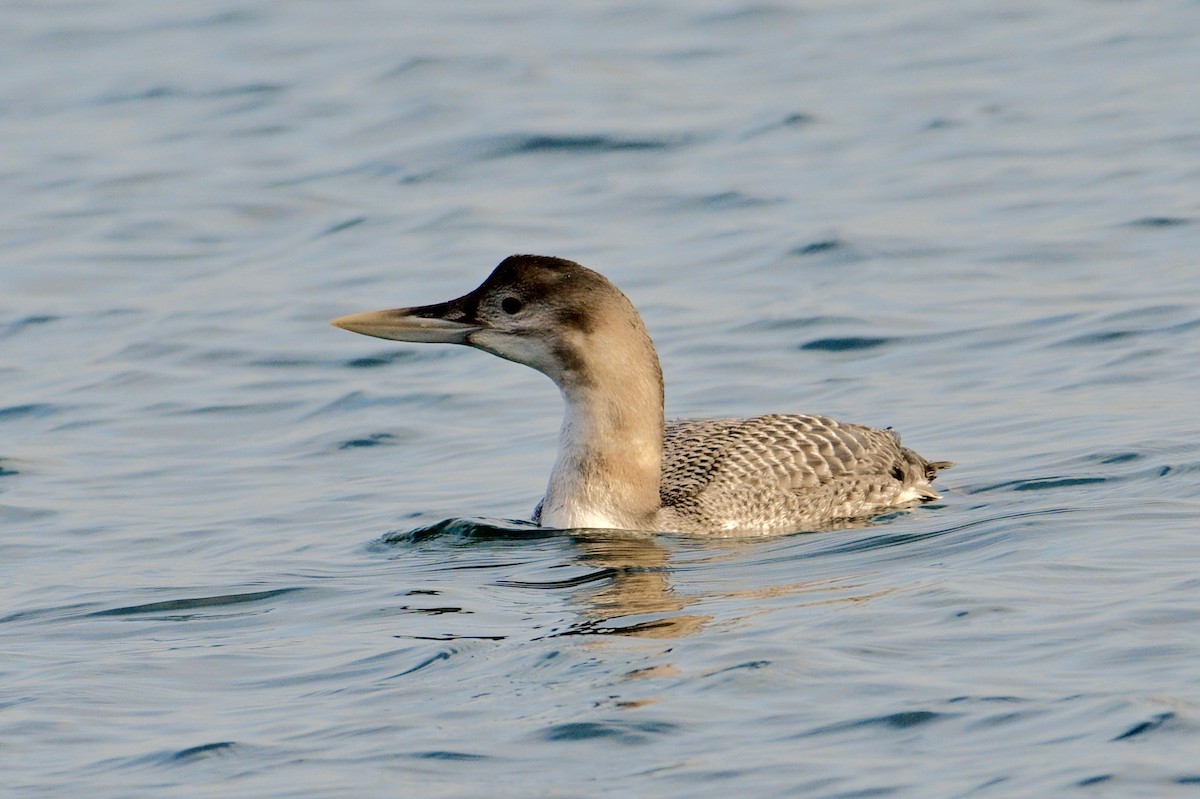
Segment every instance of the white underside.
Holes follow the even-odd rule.
[[[565,529],[591,528],[596,529],[618,529],[624,527],[612,517],[589,509],[560,506],[555,508],[543,507],[540,522],[540,526]]]
[[[924,491],[915,487],[909,488],[898,494],[894,502],[895,505],[901,505],[928,498],[929,487],[927,484]]]

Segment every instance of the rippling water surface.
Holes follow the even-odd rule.
[[[763,3],[149,3],[9,3],[0,13],[0,768],[6,796],[537,796],[976,797],[1193,795],[1200,784],[1200,151],[1200,15],[1195,2]],[[329,328],[336,314],[457,297],[512,251],[573,257],[611,276],[643,311],[664,360],[671,415],[810,411],[897,429],[926,457],[955,460],[942,502],[855,529],[731,540],[538,529],[523,525],[552,463],[561,405],[542,375],[468,349],[380,343]]]

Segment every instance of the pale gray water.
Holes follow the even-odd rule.
[[[634,796],[870,797],[1186,796],[1200,788],[1200,132],[1200,7],[1194,2],[1037,2],[1011,3],[150,3],[7,3],[0,15],[0,794],[17,797]],[[946,501],[857,530],[736,541],[538,533],[499,520],[526,518],[545,485],[561,410],[552,385],[537,373],[467,349],[378,343],[327,326],[348,311],[447,299],[474,287],[501,257],[520,250],[572,257],[609,275],[642,309],[664,359],[670,413],[685,416],[804,411],[897,428],[920,453],[960,464],[941,478]]]

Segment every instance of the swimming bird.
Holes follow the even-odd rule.
[[[903,446],[895,433],[814,415],[776,414],[747,418],[664,420],[664,387],[659,359],[641,317],[629,299],[607,278],[573,261],[547,256],[513,255],[503,260],[479,287],[459,298],[437,304],[353,314],[337,318],[331,324],[357,333],[396,341],[463,344],[536,369],[554,380],[566,401],[557,454],[544,497],[534,511],[533,522],[554,528],[606,528],[710,534],[786,532],[823,527],[941,498],[929,483],[950,462],[931,462]]]

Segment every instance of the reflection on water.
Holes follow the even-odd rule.
[[[574,531],[570,538],[581,553],[579,559],[582,564],[598,566],[610,574],[608,580],[599,586],[575,592],[574,600],[582,606],[583,619],[563,634],[607,633],[654,638],[667,638],[687,635],[700,630],[711,616],[679,613],[703,597],[682,594],[672,584],[672,568],[669,551],[651,534],[604,530]],[[636,617],[652,616],[649,620]]]
[[[700,629],[710,617],[678,613],[702,597],[680,594],[672,585],[670,551],[659,542],[659,534],[614,530],[559,531],[519,522],[498,523],[479,519],[449,519],[438,523],[385,537],[384,544],[397,545],[434,539],[440,536],[453,536],[480,540],[527,539],[532,536],[560,538],[569,541],[575,555],[569,565],[581,567],[583,571],[566,578],[547,580],[501,579],[497,584],[510,588],[565,592],[580,610],[581,618],[552,635],[614,634],[661,638],[685,635]]]
[[[706,594],[687,582],[687,573],[702,565],[710,566],[742,560],[754,560],[774,537],[765,536],[704,538],[632,531],[598,529],[565,531],[548,529],[525,522],[454,518],[386,536],[381,542],[389,547],[432,541],[444,536],[468,541],[558,539],[570,542],[571,562],[558,564],[552,569],[578,567],[584,569],[564,579],[500,579],[495,584],[509,588],[564,592],[581,617],[551,636],[592,635],[619,635],[649,638],[678,638],[701,631],[713,618],[710,614],[684,613],[688,608],[718,600],[746,600],[811,595],[798,604],[862,603],[886,595],[895,589],[875,589],[847,576],[744,587],[716,588]],[[857,521],[837,525],[831,532],[872,528],[874,521]],[[685,564],[672,563],[672,558],[681,556],[680,546],[685,544]],[[435,615],[447,610],[428,606],[420,612]],[[872,548],[880,543],[859,541],[855,548]],[[843,548],[835,542],[828,542],[826,552]]]

